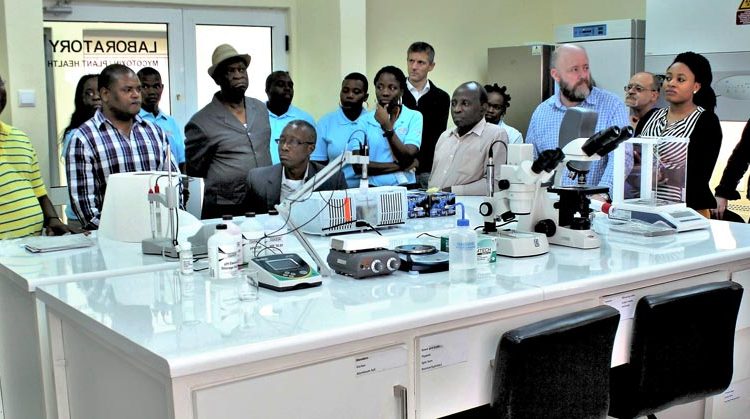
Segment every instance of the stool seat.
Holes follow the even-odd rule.
[[[614,338],[620,318],[617,310],[608,306],[601,306],[544,320],[506,332],[498,345],[491,403],[493,417],[513,419],[534,419],[605,418],[608,410],[609,371]]]
[[[725,281],[700,285],[653,295],[645,296],[639,300],[636,307],[629,363],[611,369],[609,415],[615,418],[635,418],[654,414],[669,407],[702,399],[723,392],[730,384],[733,371],[733,355],[735,327],[743,290],[740,284]]]

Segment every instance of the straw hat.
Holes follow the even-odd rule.
[[[231,58],[240,57],[245,63],[248,67],[251,60],[251,56],[247,54],[239,54],[235,48],[228,44],[223,44],[218,46],[217,46],[212,55],[212,65],[208,69],[208,74],[213,78],[215,70],[221,63]]]

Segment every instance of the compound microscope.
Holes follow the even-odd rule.
[[[508,145],[507,162],[500,167],[500,176],[497,185],[488,186],[491,198],[480,205],[480,213],[484,218],[484,233],[502,235],[497,231],[496,223],[517,220],[516,232],[531,233],[532,237],[525,240],[545,240],[553,244],[584,249],[598,248],[601,241],[591,228],[589,203],[591,195],[608,192],[608,188],[587,186],[586,179],[591,163],[604,157],[621,143],[632,136],[632,128],[613,126],[591,135],[598,119],[596,112],[580,108],[568,108],[561,124],[559,148],[542,152],[537,159],[533,161],[533,146],[529,144]],[[511,252],[502,252],[498,243],[498,253],[510,256],[528,256],[545,252],[534,253],[528,244],[511,246]],[[548,182],[554,178],[555,172],[563,173],[566,167],[569,179],[576,181],[575,185],[563,186],[560,175],[552,185]],[[494,166],[491,157],[487,171],[488,179],[494,179]]]

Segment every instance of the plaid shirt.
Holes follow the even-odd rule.
[[[125,172],[167,170],[163,163],[166,158],[166,147],[167,141],[164,131],[153,123],[146,121],[136,114],[129,138],[125,138],[103,114],[99,109],[92,118],[75,130],[68,150],[66,166],[69,185],[70,203],[85,228],[93,229],[98,227],[106,189],[107,178],[111,174]],[[179,173],[173,154],[171,162],[173,172]]]
[[[561,103],[558,92],[540,104],[533,113],[527,133],[526,142],[534,145],[534,157],[537,158],[542,151],[558,148],[559,132],[560,126],[567,107]],[[628,112],[622,100],[613,94],[598,88],[594,87],[589,96],[578,106],[596,111],[598,115],[595,133],[614,125],[621,127],[629,125]],[[589,185],[606,187],[610,188],[610,194],[612,194],[614,153],[612,152],[600,160],[592,162],[586,179]],[[632,166],[632,153],[626,152],[626,160],[625,165],[627,172]],[[567,177],[567,168],[562,175],[563,185],[572,185],[576,183]]]

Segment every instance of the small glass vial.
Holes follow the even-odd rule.
[[[189,241],[181,244],[179,252],[180,270],[181,274],[192,275],[193,273],[193,255],[191,243]]]

